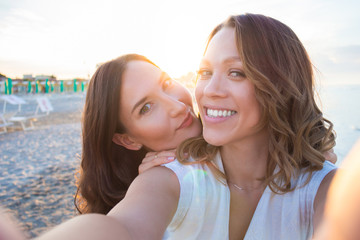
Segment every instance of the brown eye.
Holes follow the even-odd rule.
[[[142,115],[150,111],[151,107],[151,104],[149,103],[145,104],[140,110],[140,115]]]
[[[235,78],[240,78],[238,77],[244,78],[246,77],[244,73],[241,71],[230,71],[229,74],[229,76]]]
[[[198,71],[197,72],[198,78],[203,79],[205,79],[211,76],[212,74],[212,72],[207,70],[200,70]]]

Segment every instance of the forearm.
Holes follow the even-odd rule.
[[[64,223],[59,225],[37,238],[39,240],[64,240],[62,239],[73,240],[83,239],[92,240],[105,239],[109,240],[116,239],[132,239],[127,230],[124,226],[112,217],[107,216],[99,214],[87,214],[78,216]]]

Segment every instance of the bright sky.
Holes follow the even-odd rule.
[[[230,15],[248,12],[264,14],[280,20],[292,28],[302,41],[307,49],[313,62],[320,72],[320,78],[323,83],[360,83],[360,2],[356,0],[307,0],[297,1],[275,0],[181,0],[177,1],[165,0],[57,0],[0,0],[0,73],[12,78],[22,78],[23,74],[53,74],[59,79],[69,79],[83,77],[87,78],[93,74],[98,63],[105,62],[123,54],[133,52],[145,55],[175,78],[197,69],[207,37],[211,30]]]

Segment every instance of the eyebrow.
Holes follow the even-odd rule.
[[[227,63],[228,63],[236,61],[238,62],[242,62],[240,58],[241,57],[236,56],[228,58],[222,62]]]
[[[234,57],[230,57],[226,59],[221,63],[223,63],[227,64],[233,62],[242,62],[240,57],[236,56],[232,56]],[[201,58],[201,63],[208,64],[210,64],[210,61],[206,60],[208,59],[203,58],[202,60]]]
[[[133,114],[133,113],[138,107],[146,102],[148,98],[148,96],[146,96],[142,98],[137,102],[136,103],[132,109],[131,114]],[[163,70],[158,80],[159,85],[163,80],[166,75],[167,75],[165,71],[164,73]]]

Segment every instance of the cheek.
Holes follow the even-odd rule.
[[[200,104],[200,100],[203,94],[204,84],[199,82],[196,84],[195,93],[195,98],[197,102],[198,106]]]
[[[138,122],[134,124],[133,123],[132,131],[131,131],[133,136],[136,136],[136,140],[140,143],[152,149],[156,146],[162,147],[161,146],[169,139],[166,139],[169,134],[169,122],[165,121],[167,120],[158,116],[156,117],[158,118],[147,119],[146,121]]]
[[[156,118],[158,119],[152,119],[152,121],[145,123],[141,124],[141,126],[137,126],[136,133],[139,138],[154,140],[161,139],[162,136],[166,135],[169,129],[168,122],[167,122],[160,118]]]
[[[244,99],[243,100],[242,105],[246,110],[247,113],[245,114],[247,115],[249,120],[255,125],[261,120],[261,116],[262,116],[261,112],[261,108],[260,104],[257,100],[255,96],[256,95],[251,93]]]

